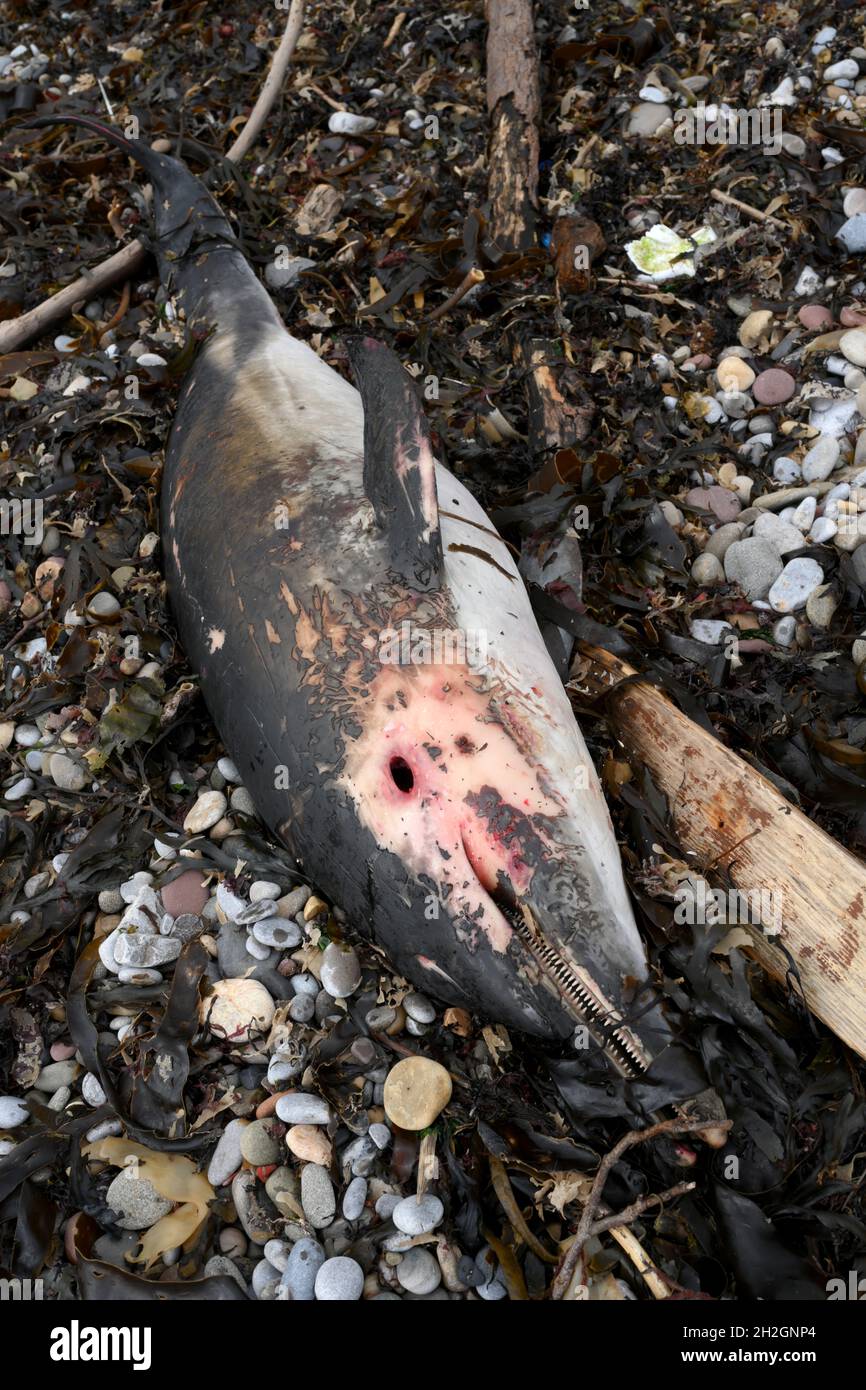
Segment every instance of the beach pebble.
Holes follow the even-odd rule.
[[[201,793],[187,814],[183,822],[183,829],[190,834],[199,834],[213,827],[224,816],[227,806],[227,802],[225,797],[220,791],[209,790]]]
[[[321,962],[321,982],[324,989],[334,998],[344,998],[352,994],[358,987],[361,981],[361,969],[357,955],[352,947],[331,941],[324,951]]]
[[[296,1241],[292,1247],[288,1257],[282,1283],[288,1289],[292,1301],[313,1301],[315,1297],[315,1287],[316,1277],[326,1258],[325,1252],[320,1244],[312,1238],[305,1236]]]
[[[342,1215],[348,1221],[357,1221],[363,1213],[367,1196],[368,1184],[366,1179],[359,1176],[352,1179],[346,1188],[342,1203]]]
[[[50,1063],[41,1069],[36,1079],[35,1084],[36,1089],[48,1093],[52,1093],[61,1086],[72,1085],[81,1070],[79,1063],[73,1058],[63,1061]]]
[[[450,1075],[444,1067],[429,1058],[416,1056],[401,1060],[390,1070],[384,1084],[384,1108],[391,1123],[410,1131],[425,1129],[434,1122],[451,1098],[452,1084]]]
[[[797,528],[774,513],[766,512],[758,517],[753,528],[753,536],[769,538],[780,555],[803,548],[805,543],[803,534]]]
[[[833,324],[833,317],[829,309],[822,305],[808,304],[801,307],[798,311],[798,317],[801,324],[811,331],[821,332],[830,329]]]
[[[726,621],[706,619],[695,619],[690,624],[690,631],[693,638],[697,641],[710,645],[718,645],[726,632],[732,631],[730,624]]]
[[[322,1165],[312,1162],[307,1162],[301,1172],[301,1202],[305,1216],[311,1225],[317,1229],[328,1226],[334,1218],[336,1207],[336,1201],[333,1186],[327,1169]]]
[[[286,1138],[287,1147],[294,1156],[305,1162],[318,1165],[325,1168],[330,1165],[333,1155],[332,1145],[326,1135],[320,1127],[315,1125],[293,1125],[288,1131]]]
[[[263,1167],[277,1164],[281,1156],[280,1144],[272,1135],[272,1127],[266,1120],[254,1120],[243,1129],[240,1136],[240,1147],[242,1156],[252,1167]]]
[[[672,117],[671,107],[664,103],[660,103],[643,101],[634,106],[630,112],[627,128],[627,134],[646,138],[654,136],[661,126]]]
[[[817,509],[816,499],[812,497],[806,497],[795,507],[790,517],[791,523],[805,534],[809,531],[813,523]]]
[[[769,405],[776,405],[786,402],[793,396],[796,389],[796,383],[793,377],[785,370],[778,368],[770,368],[760,373],[754,381],[753,394],[755,398],[760,404]]]
[[[137,1167],[132,1165],[121,1170],[108,1187],[106,1193],[106,1203],[118,1216],[117,1224],[123,1231],[146,1230],[171,1211],[173,1203],[160,1195],[151,1183],[138,1172]]]
[[[157,967],[175,960],[181,952],[182,943],[179,939],[145,933],[141,930],[126,931],[121,927],[116,933],[113,946],[114,959],[117,966],[144,967]]]
[[[838,527],[835,520],[827,516],[817,517],[813,523],[809,535],[809,540],[815,544],[823,544],[833,539],[837,533]]]
[[[60,789],[72,792],[82,791],[93,779],[94,774],[65,753],[55,753],[48,759],[47,770],[54,784]]]
[[[253,1293],[257,1299],[268,1301],[273,1299],[276,1287],[281,1281],[281,1272],[265,1257],[254,1266],[250,1282]]]
[[[802,466],[802,472],[804,479],[808,482],[823,481],[828,478],[838,463],[840,455],[840,447],[837,439],[829,435],[822,435],[806,454]]]
[[[866,212],[858,212],[846,220],[835,235],[843,244],[848,253],[852,255],[866,251]]]
[[[778,613],[789,613],[804,607],[809,597],[817,587],[823,583],[824,577],[821,567],[815,560],[807,557],[798,557],[788,562],[769,590],[768,599],[773,610]]]
[[[21,800],[34,790],[34,783],[32,779],[28,777],[24,777],[15,781],[4,793],[5,799],[9,801],[16,801]]]
[[[402,1200],[392,1212],[392,1220],[399,1231],[411,1236],[422,1235],[434,1230],[443,1221],[444,1209],[441,1200],[432,1193],[427,1192],[419,1198],[413,1195]]]
[[[859,65],[855,59],[847,58],[828,65],[823,71],[822,80],[825,84],[834,82],[841,78],[851,80],[856,79],[859,75]]]
[[[364,1273],[362,1267],[354,1259],[344,1256],[335,1256],[324,1261],[315,1276],[315,1298],[319,1301],[356,1301],[361,1298],[364,1287]]]
[[[290,1092],[280,1097],[276,1104],[276,1113],[279,1119],[290,1125],[327,1125],[331,1117],[330,1108],[325,1100],[318,1096],[302,1092]]]
[[[81,1091],[84,1102],[94,1109],[106,1104],[106,1096],[101,1084],[98,1079],[92,1072],[87,1072],[81,1080]]]
[[[441,1280],[441,1273],[438,1263],[430,1252],[419,1245],[407,1251],[396,1270],[398,1282],[407,1292],[418,1295],[429,1294],[439,1287]]]
[[[720,387],[724,391],[747,391],[755,381],[756,375],[753,369],[739,356],[729,356],[722,360],[716,369],[716,377]]]
[[[839,348],[846,359],[857,367],[866,367],[866,332],[861,328],[853,328],[841,336],[839,343]]]
[[[725,574],[722,564],[715,555],[704,553],[697,557],[691,569],[691,578],[696,584],[705,585],[714,585],[723,582]]]
[[[120,603],[114,595],[105,590],[101,590],[90,599],[87,604],[87,610],[90,615],[101,618],[113,617],[120,612]]]
[[[838,598],[830,585],[822,584],[811,592],[806,603],[806,617],[813,626],[824,629],[829,627],[833,616],[838,606]]]
[[[27,1122],[30,1117],[30,1113],[25,1104],[17,1098],[9,1096],[0,1096],[0,1130],[9,1130],[14,1129]]]
[[[217,765],[217,770],[226,782],[237,784],[241,783],[242,779],[234,762],[229,758],[225,756],[218,760]]]
[[[345,111],[338,111],[331,114],[328,121],[328,129],[333,133],[349,135],[357,135],[371,131],[376,128],[377,123],[374,117],[368,117]]]
[[[300,927],[295,923],[281,917],[275,916],[262,919],[255,923],[252,928],[252,935],[256,941],[269,949],[285,950],[297,947],[300,943],[303,935]]]
[[[222,1133],[208,1165],[207,1177],[212,1186],[216,1188],[226,1185],[241,1166],[242,1161],[241,1136],[248,1123],[245,1119],[236,1118],[229,1121]]]
[[[738,584],[750,600],[766,598],[770,586],[782,571],[783,563],[779,552],[768,538],[752,537],[737,542],[728,548],[725,558],[725,575],[730,582]]]
[[[220,1276],[232,1278],[246,1295],[247,1291],[247,1286],[241,1273],[234,1261],[226,1254],[210,1256],[203,1268],[202,1273],[205,1278],[220,1277]],[[246,1243],[244,1239],[244,1246],[246,1249]]]
[[[288,1008],[290,1018],[295,1022],[302,1024],[310,1023],[316,1014],[316,1002],[314,997],[308,994],[301,993],[294,996],[290,1002]]]
[[[758,348],[763,352],[769,343],[769,336],[772,329],[774,318],[772,311],[768,310],[757,310],[750,313],[742,320],[738,334],[738,338],[741,345],[750,350]]]
[[[209,898],[209,892],[201,872],[197,870],[189,870],[179,875],[161,887],[160,894],[166,912],[175,918],[185,915],[200,916]]]
[[[407,1015],[418,1023],[427,1024],[431,1023],[435,1020],[436,1014],[435,1008],[427,998],[420,993],[414,992],[404,997],[402,1004]]]
[[[264,880],[258,880],[253,882],[250,888],[249,895],[251,902],[270,901],[278,899],[282,893],[279,884]]]
[[[802,470],[800,465],[795,459],[782,455],[775,459],[773,465],[773,476],[776,481],[786,485],[794,484],[800,481],[802,477]]]
[[[235,1044],[245,1043],[268,1030],[273,1020],[275,1009],[274,1001],[264,986],[255,980],[243,978],[229,978],[217,982],[209,995],[202,998],[199,1008],[201,1021],[215,1038],[223,1038]]]

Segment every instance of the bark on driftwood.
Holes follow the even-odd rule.
[[[535,245],[539,151],[538,125],[540,108],[537,50],[535,42],[532,0],[487,0],[487,103],[491,127],[489,154],[488,190],[492,237],[503,251],[521,251]]]
[[[694,852],[696,872],[717,870],[723,879],[746,894],[765,889],[776,895],[783,926],[779,938],[797,964],[808,1008],[862,1057],[866,1051],[866,866],[793,806],[767,779],[678,710],[660,690],[641,681],[618,684],[636,673],[627,663],[597,648],[582,646],[572,679],[578,690],[591,694],[607,691],[606,712],[630,759],[645,766],[668,801],[676,836],[683,849]],[[760,929],[750,928],[755,956],[773,977],[784,978],[789,969],[786,957]]]

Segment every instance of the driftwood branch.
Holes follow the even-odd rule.
[[[627,663],[597,648],[583,646],[571,680],[576,691],[594,696],[607,691],[605,709],[612,726],[635,765],[644,765],[668,800],[674,833],[680,845],[693,854],[696,872],[718,870],[724,881],[748,896],[749,918],[761,915],[760,889],[772,895],[773,912],[758,927],[747,924],[755,956],[770,975],[785,980],[790,962],[767,932],[782,923],[779,939],[796,963],[808,1008],[862,1057],[866,1051],[866,866],[789,802],[774,785],[731,750],[689,719],[657,687],[629,679],[637,674]]]
[[[486,0],[488,30],[486,58],[487,78],[487,104],[490,121],[488,192],[492,236],[503,251],[519,251],[534,246],[535,224],[538,206],[539,121],[540,105],[538,67],[532,0]]]
[[[634,1146],[663,1135],[681,1134],[697,1132],[704,1127],[706,1122],[701,1120],[687,1121],[673,1119],[659,1122],[645,1129],[630,1131],[624,1135],[602,1160],[594,1178],[592,1189],[583,1209],[575,1236],[558,1271],[551,1290],[551,1299],[556,1300],[562,1299],[570,1283],[586,1242],[597,1222],[606,1218],[608,1214],[602,1204],[604,1187],[612,1169],[626,1151]],[[662,1201],[667,1194],[662,1194],[655,1200]],[[725,1121],[726,1126],[730,1127],[731,1122]],[[612,1222],[608,1229],[615,1229]]]
[[[0,355],[17,350],[62,319],[79,304],[98,295],[138,271],[145,262],[148,253],[139,240],[134,240],[92,269],[85,271],[71,284],[18,317],[0,325]],[[292,0],[284,34],[274,56],[266,79],[259,96],[243,128],[226,154],[227,159],[235,163],[246,155],[260,132],[280,90],[303,25],[304,0]]]

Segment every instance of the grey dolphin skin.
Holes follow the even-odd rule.
[[[110,140],[143,166],[154,188],[155,251],[165,290],[202,344],[183,387],[166,454],[162,504],[165,568],[180,636],[217,727],[261,814],[292,853],[300,871],[341,906],[359,929],[375,937],[404,976],[434,995],[540,1037],[564,1040],[582,1024],[588,1047],[600,1047],[623,1076],[638,1077],[673,1039],[651,988],[606,803],[563,686],[549,658],[508,548],[470,493],[434,456],[412,381],[391,350],[366,337],[348,344],[357,390],[287,331],[212,197],[182,163],[89,118],[58,116]]]

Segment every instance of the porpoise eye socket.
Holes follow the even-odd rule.
[[[413,791],[415,783],[413,771],[407,762],[400,756],[391,757],[389,765],[390,775],[395,785],[401,792],[408,794]]]

